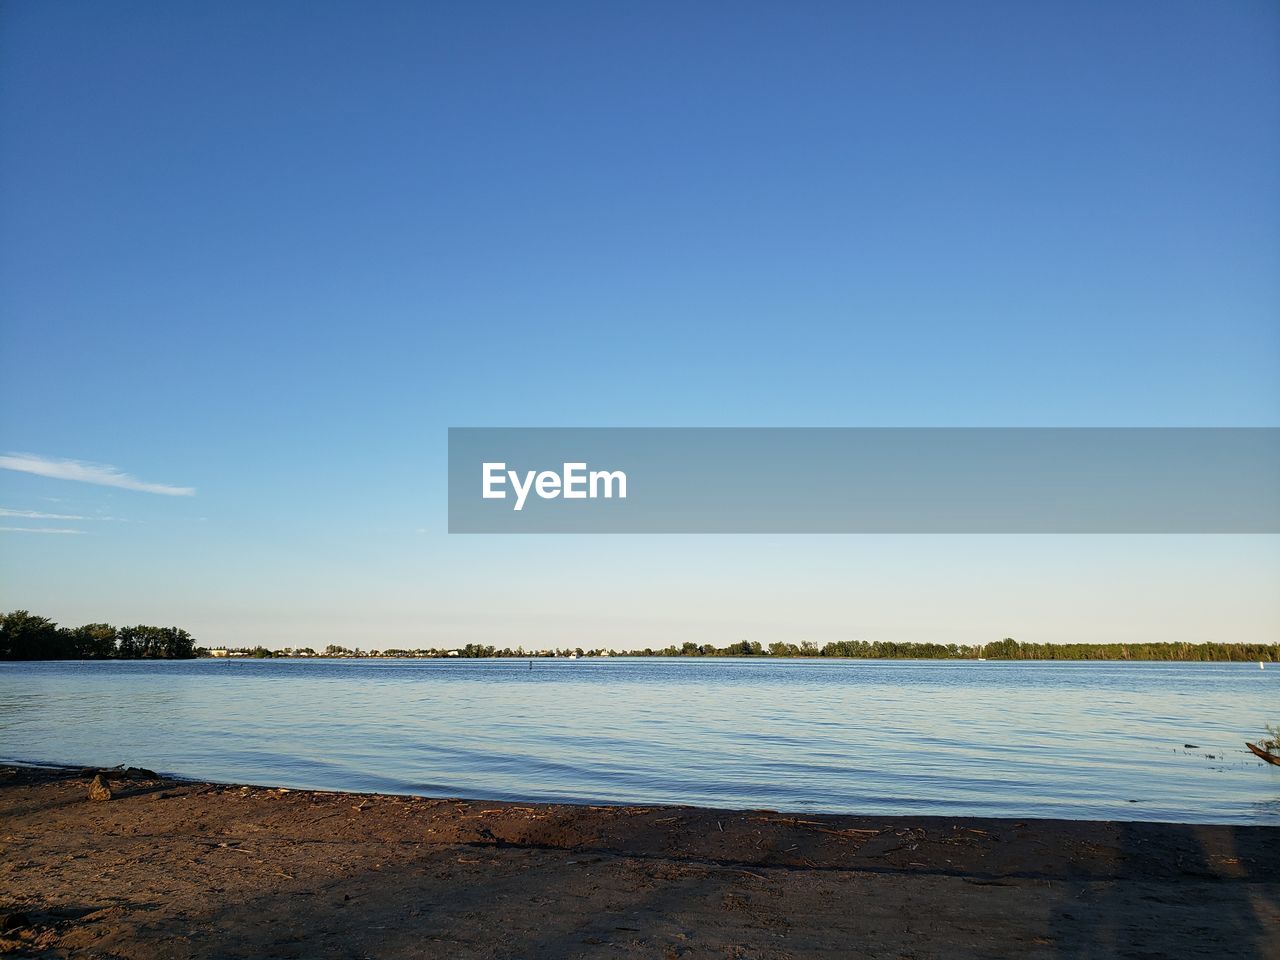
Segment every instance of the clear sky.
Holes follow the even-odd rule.
[[[26,607],[62,621],[177,622],[211,645],[642,645],[731,640],[1267,640],[1280,635],[1280,543],[1276,537],[457,537],[445,534],[445,443],[447,426],[1280,425],[1280,7],[1273,2],[881,3],[81,3],[11,0],[0,16],[0,455],[32,454],[0,471],[0,608]]]

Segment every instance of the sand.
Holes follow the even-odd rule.
[[[104,771],[111,800],[87,799],[95,771],[0,767],[0,950],[21,956],[108,958],[472,958],[1143,957],[1280,958],[1280,827],[920,817],[823,816],[669,807],[544,805],[299,791],[172,780],[138,772]]]

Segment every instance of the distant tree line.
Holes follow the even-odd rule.
[[[1280,644],[1193,643],[1025,643],[1006,638],[983,645],[969,645],[897,642],[837,641],[819,647],[810,641],[797,644],[777,642],[764,647],[759,642],[741,641],[724,647],[688,642],[679,647],[647,648],[617,655],[637,657],[748,657],[752,656],[872,659],[963,659],[1016,660],[1193,661],[1280,662]]]
[[[1280,663],[1280,645],[1216,643],[1057,644],[1045,643],[1024,643],[1008,638],[983,645],[850,641],[830,642],[820,647],[810,641],[797,644],[777,642],[765,646],[756,641],[742,641],[722,647],[692,643],[620,652],[597,648],[528,649],[471,644],[450,650],[431,648],[368,650],[331,644],[320,651],[307,647],[271,651],[260,646],[229,651],[233,655],[248,657],[404,658],[529,658],[621,656],[630,657],[733,657],[972,660],[980,658],[990,660],[1209,661],[1263,662]]]
[[[72,628],[60,626],[50,619],[19,610],[0,615],[0,660],[121,659],[185,659],[197,656],[195,640],[187,631],[176,627],[162,627],[143,625],[116,627],[106,623],[94,623]]]
[[[532,658],[609,656],[610,652],[602,648],[597,649],[571,648],[558,649],[526,650],[522,647],[512,648],[470,643],[465,646],[449,650],[434,648],[396,648],[366,650],[329,643],[320,653],[311,648],[287,648],[267,655],[279,657],[370,658],[438,658],[455,657],[467,659],[498,658]],[[247,651],[245,655],[256,656],[255,652]]]
[[[760,642],[743,640],[723,647],[686,642],[681,645],[621,652],[580,648],[529,650],[471,643],[451,651],[435,649],[395,649],[365,651],[332,644],[319,653],[310,647],[273,651],[261,646],[221,652],[256,658],[287,657],[458,657],[462,658],[602,656],[657,657],[736,657],[890,659],[1082,660],[1123,661],[1219,661],[1280,663],[1280,644],[1193,643],[1026,643],[1007,638],[982,645],[853,641],[830,642],[820,647],[808,640],[798,644],[777,642],[764,646]],[[0,615],[0,660],[107,659],[183,659],[210,654],[184,629],[142,625],[119,627],[99,622],[72,628],[58,626],[54,621],[21,610]]]

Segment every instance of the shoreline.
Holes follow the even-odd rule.
[[[376,651],[340,654],[302,654],[286,652],[289,648],[277,649],[260,648],[268,652],[262,655],[239,651],[222,654],[202,653],[179,657],[120,656],[64,657],[0,657],[0,664],[97,663],[118,662],[127,663],[254,662],[267,660],[315,662],[360,661],[436,661],[452,663],[470,663],[491,661],[580,662],[626,661],[631,662],[772,662],[981,663],[1196,664],[1238,664],[1247,667],[1269,664],[1280,666],[1280,651],[1268,650],[1263,657],[1177,657],[1125,656],[1071,657],[1034,655],[1018,656],[869,656],[842,654],[682,654],[622,652],[611,653],[553,654],[544,652],[487,654],[478,656],[451,654],[444,651],[416,653],[389,653]]]
[[[121,771],[138,771],[148,774],[158,782],[216,787],[248,788],[252,790],[339,796],[376,797],[405,800],[445,800],[449,802],[530,807],[557,807],[591,809],[680,809],[728,814],[764,812],[785,818],[850,818],[880,822],[906,821],[1003,822],[1014,823],[1151,825],[1177,827],[1260,827],[1280,830],[1280,823],[1229,820],[1125,819],[1120,818],[989,814],[960,812],[950,813],[856,813],[834,810],[802,810],[706,805],[673,801],[642,802],[633,800],[587,799],[532,799],[475,795],[441,795],[392,790],[365,791],[338,787],[310,787],[206,779],[168,771],[118,765],[114,767],[87,767],[70,762],[29,760],[0,756],[0,770],[11,768],[84,776],[87,771],[96,771],[105,776],[117,775]],[[1246,761],[1253,756],[1242,749],[1241,754]]]
[[[93,771],[81,767],[1,765],[0,950],[33,956],[158,957],[803,957],[845,952],[890,956],[1060,956],[1142,952],[1181,956],[1280,957],[1280,826],[930,816],[861,816],[667,806],[547,804],[289,789],[169,778],[138,770],[103,770],[114,797],[102,803],[86,799]]]

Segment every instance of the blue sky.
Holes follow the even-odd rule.
[[[0,516],[0,546],[0,607],[32,607],[63,621],[179,622],[210,642],[420,644],[771,639],[1270,639],[1280,630],[1280,545],[1271,537],[1217,538],[468,538],[445,535],[445,428],[478,425],[1280,425],[1280,10],[1271,2],[776,4],[13,3],[0,11],[0,452],[107,464],[147,483],[195,488],[186,497],[0,470],[0,509],[89,519]]]

